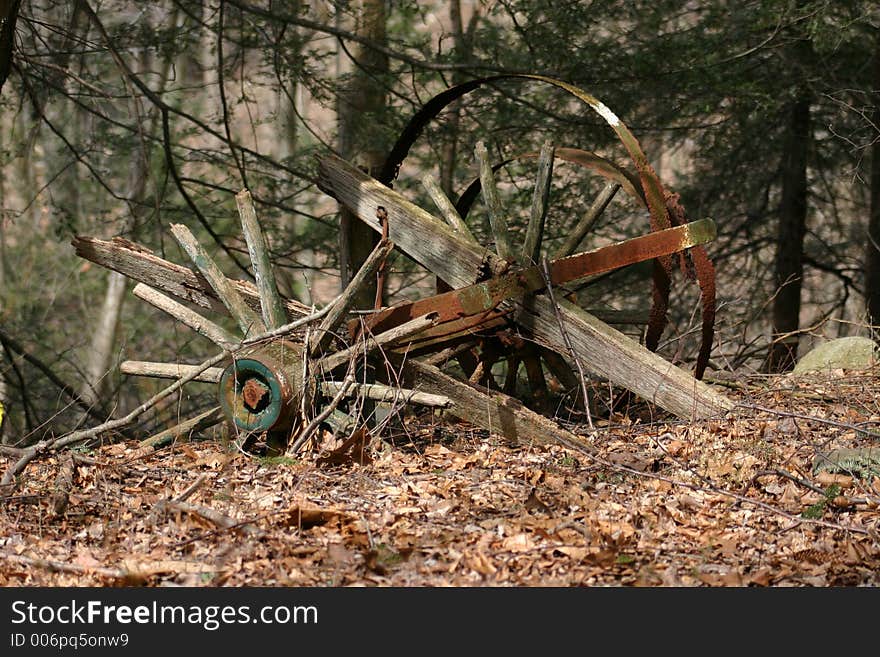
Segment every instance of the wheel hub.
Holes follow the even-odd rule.
[[[289,429],[294,421],[299,403],[302,397],[301,364],[301,346],[287,342],[283,350],[279,350],[278,345],[250,353],[246,357],[235,359],[222,373],[219,384],[219,400],[225,415],[238,429],[249,432],[282,431]]]

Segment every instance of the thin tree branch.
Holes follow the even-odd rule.
[[[78,395],[72,386],[68,385],[57,376],[52,369],[38,358],[27,352],[23,346],[2,329],[0,329],[0,340],[3,344],[4,348],[8,348],[22,356],[28,362],[33,365],[51,382],[57,387],[74,403],[95,419],[103,422],[107,416],[106,411],[91,404]]]

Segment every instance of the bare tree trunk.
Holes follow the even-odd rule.
[[[119,319],[126,287],[126,277],[116,272],[110,272],[104,299],[91,340],[86,368],[86,382],[79,395],[91,404],[100,403],[103,392],[107,389],[107,376],[111,369]]]
[[[20,0],[0,0],[0,91],[8,77],[11,67],[15,24]],[[4,212],[5,204],[5,176],[0,176],[0,291],[4,290],[6,281],[5,273],[6,269],[5,218]],[[0,444],[5,444],[3,437],[5,422],[5,415],[8,404],[8,398],[7,387],[2,368],[0,368]],[[2,296],[0,296],[0,317],[3,316]],[[0,124],[0,138],[3,136],[4,125]],[[2,152],[2,138],[0,140],[0,152]]]
[[[872,326],[880,325],[880,134],[875,134],[871,148],[870,201],[867,253],[865,271],[866,296],[868,320]],[[877,29],[874,54],[874,88],[880,88],[880,29]],[[880,101],[875,93],[875,103],[873,111],[873,122],[875,130],[880,131]],[[875,340],[880,332],[875,329]]]
[[[0,176],[0,317],[4,317],[3,296],[3,292],[6,288],[6,262],[5,225],[4,227],[5,217],[4,212],[6,196],[5,189],[5,176]],[[7,386],[3,372],[4,367],[0,366],[0,444],[5,444],[3,438],[6,408],[8,407],[8,397]],[[0,153],[3,146],[2,139],[5,126],[0,121]],[[0,365],[2,365],[2,358],[0,358]]]
[[[6,408],[8,407],[8,399],[6,382],[2,371],[0,371],[0,444],[6,444],[3,438],[5,423]]]
[[[282,136],[277,142],[277,157],[282,160],[295,152],[300,138],[300,118],[302,110],[302,87],[295,74],[288,78],[289,88],[285,89],[281,84],[277,93],[279,108],[278,115],[280,120]],[[288,45],[285,49],[287,58],[302,59],[302,45],[306,40],[308,35],[301,35],[302,28],[288,26],[294,35],[301,38],[292,40],[298,45]],[[289,3],[291,12],[300,14],[301,6],[300,0],[293,0]]]
[[[454,200],[453,191],[455,167],[457,157],[459,128],[461,112],[460,105],[456,104],[449,110],[448,121],[450,134],[442,149],[440,167],[440,186],[450,199]],[[455,47],[460,60],[468,61],[471,56],[470,30],[476,22],[473,18],[467,33],[464,27],[461,6],[461,0],[452,0],[449,4],[450,19]],[[464,79],[460,71],[454,71],[452,75],[453,84],[458,84]]]
[[[807,161],[811,130],[810,99],[807,90],[802,90],[790,107],[787,142],[783,156],[782,175],[782,193],[776,250],[776,295],[773,302],[773,341],[766,368],[772,372],[783,372],[792,368],[797,358],[799,321],[803,272],[803,244],[806,230],[807,202],[808,187],[807,180]]]
[[[83,399],[100,407],[110,407],[101,400],[108,387],[108,375],[113,367],[118,328],[127,284],[127,277],[115,271],[109,271],[103,303],[92,334],[85,370],[86,379],[79,394]],[[128,183],[127,203],[128,211],[124,222],[123,233],[129,233],[137,231],[138,217],[143,214],[145,205],[150,154],[146,143],[142,141],[136,151]],[[155,133],[157,116],[154,109],[152,117],[144,117],[139,97],[131,97],[130,104],[135,120],[150,134]],[[145,69],[150,69],[149,53],[143,52],[142,63]]]
[[[280,85],[277,94],[280,138],[276,140],[276,157],[280,162],[296,153],[297,149],[312,141],[310,132],[306,129],[308,98],[304,87],[296,73],[286,78],[287,85]],[[314,275],[314,270],[318,268],[314,250],[307,234],[309,223],[298,215],[292,215],[288,221],[289,231],[298,238],[303,246],[298,258],[304,267],[301,273],[302,278],[289,276],[280,267],[275,273],[284,296],[303,299],[310,298]],[[294,37],[284,46],[285,58],[299,60],[303,59],[303,47],[313,36],[313,31],[300,27],[286,26],[286,32],[293,32]],[[299,15],[303,4],[298,0],[290,2],[290,9]],[[317,2],[318,7],[309,9],[320,13],[326,21],[326,5]]]
[[[3,316],[2,297],[2,291],[6,289],[6,252],[5,219],[6,187],[6,175],[0,175],[0,316]],[[5,122],[0,119],[0,153],[3,153],[3,147],[5,126]]]
[[[94,328],[88,352],[85,370],[86,379],[79,395],[89,403],[104,407],[111,406],[103,403],[102,397],[108,387],[108,375],[112,367],[120,316],[125,295],[127,279],[124,275],[114,271],[109,271],[103,303]],[[146,153],[139,152],[132,169],[129,184],[129,218],[124,222],[130,227],[136,223],[136,214],[145,197],[147,170]]]
[[[381,78],[388,72],[388,56],[364,45],[359,45],[355,51],[356,66],[347,89],[341,92],[338,105],[338,145],[340,154],[370,172],[381,166],[385,153],[381,143],[374,139],[367,139],[371,122],[385,109],[386,95]],[[378,242],[378,235],[346,209],[341,209],[339,241],[341,284],[344,289]],[[386,17],[384,0],[360,0],[358,4],[360,8],[356,30],[359,35],[378,45],[384,45],[386,41]],[[367,308],[372,306],[376,295],[375,283],[370,286],[366,285],[360,290],[355,307]]]
[[[461,118],[461,104],[455,103],[447,112],[448,117],[447,122],[449,133],[442,147],[439,166],[440,170],[440,187],[453,202],[457,201],[457,196],[454,191],[454,186]],[[467,28],[465,28],[462,10],[461,0],[452,0],[449,4],[449,13],[453,38],[459,62],[471,62],[472,56],[473,32],[479,18],[479,12],[477,7],[473,7],[471,16]],[[452,74],[452,84],[457,85],[464,81],[465,77],[461,71],[455,70]],[[436,276],[436,289],[438,293],[446,292],[451,288]]]

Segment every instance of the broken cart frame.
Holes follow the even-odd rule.
[[[127,374],[217,383],[219,406],[182,424],[181,429],[226,419],[246,438],[262,434],[297,451],[346,396],[442,406],[455,416],[519,442],[580,442],[572,433],[515,398],[512,381],[522,363],[535,392],[544,389],[544,368],[568,389],[578,386],[584,368],[685,419],[720,415],[731,408],[731,402],[699,380],[708,359],[714,316],[714,275],[702,245],[716,236],[711,219],[687,223],[676,196],[667,193],[628,128],[601,102],[575,87],[541,76],[501,76],[472,81],[439,94],[416,115],[395,146],[377,180],[341,159],[330,156],[320,162],[319,187],[384,237],[340,296],[318,313],[279,295],[267,248],[249,192],[243,190],[236,198],[256,283],[229,280],[183,224],[172,225],[171,232],[195,266],[195,271],[165,260],[132,242],[78,237],[73,241],[78,255],[138,281],[132,293],[198,332],[226,353],[222,368],[127,360],[120,367]],[[529,224],[521,248],[513,246],[486,149],[480,142],[475,151],[481,174],[455,206],[427,176],[424,182],[443,218],[434,217],[390,187],[405,156],[425,125],[450,102],[475,89],[508,77],[548,83],[573,95],[594,109],[617,133],[635,165],[635,173],[588,151],[545,145],[540,154]],[[646,348],[564,298],[566,285],[645,260],[655,261],[655,295]],[[653,352],[663,327],[674,253],[699,283],[703,299],[703,342],[694,377]],[[603,192],[551,259],[541,253],[553,160],[560,158],[585,166],[609,180]],[[381,267],[395,247],[451,288],[448,292],[351,316],[356,293]],[[649,210],[652,230],[644,235],[590,251],[574,253],[596,218],[620,188]],[[465,221],[476,190],[483,192],[495,249],[480,245]],[[384,383],[356,383],[355,365],[372,359],[374,376],[393,370]],[[236,336],[191,307],[231,314],[242,333]],[[508,359],[508,375],[503,388],[492,379],[491,366],[501,358]],[[461,379],[442,367],[456,357],[467,378]]]

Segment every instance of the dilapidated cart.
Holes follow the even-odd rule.
[[[133,293],[210,340],[220,352],[199,366],[168,362],[125,361],[121,367],[125,374],[212,382],[218,385],[218,406],[183,423],[176,433],[226,418],[246,440],[260,435],[295,452],[347,398],[366,398],[443,407],[452,415],[516,441],[578,443],[579,439],[542,410],[546,375],[587,402],[585,372],[606,380],[682,418],[705,418],[729,411],[731,402],[700,381],[711,350],[715,306],[714,271],[702,245],[715,238],[712,220],[687,221],[676,196],[664,188],[635,138],[610,109],[590,95],[566,83],[540,76],[520,75],[477,79],[441,93],[416,114],[375,178],[333,155],[321,159],[318,186],[380,235],[382,239],[340,296],[318,312],[279,295],[266,245],[249,191],[237,194],[238,208],[256,282],[229,279],[184,225],[171,225],[171,232],[194,264],[195,270],[164,260],[141,246],[119,239],[107,241],[81,236],[73,240],[78,255],[137,281]],[[482,142],[475,147],[481,174],[454,205],[429,177],[424,182],[440,213],[437,217],[393,189],[400,165],[426,124],[451,102],[482,85],[510,77],[551,85],[586,103],[616,132],[633,163],[632,170],[586,150],[545,145],[534,157],[537,171],[528,226],[522,244],[513,244],[496,188],[495,169]],[[654,262],[653,304],[643,345],[567,299],[572,284],[584,285],[603,272],[650,260]],[[670,280],[676,260],[686,275],[699,283],[702,299],[702,344],[693,375],[654,353],[664,326]],[[560,159],[579,164],[607,180],[606,186],[552,254],[545,253],[543,235],[554,161]],[[374,279],[394,248],[434,275],[448,291],[386,307],[379,296],[373,313],[352,313],[356,292]],[[585,252],[576,251],[600,213],[620,189],[648,211],[650,230],[640,236]],[[488,210],[493,244],[480,244],[466,222],[471,203],[480,192]],[[522,367],[532,391],[530,407],[517,398],[513,381]],[[231,314],[241,332],[236,335],[205,316],[206,312]],[[494,380],[492,366],[503,359],[507,364],[504,382]]]

